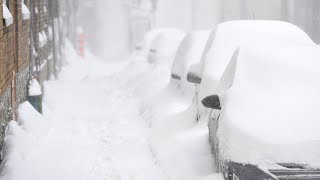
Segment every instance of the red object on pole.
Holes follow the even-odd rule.
[[[83,58],[85,57],[85,35],[82,33],[78,35],[78,43],[77,41],[78,45],[78,55]]]

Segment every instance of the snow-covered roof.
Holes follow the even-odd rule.
[[[223,148],[233,159],[244,162],[251,161],[258,164],[262,161],[278,162],[290,162],[308,164],[314,167],[320,168],[320,133],[318,129],[320,122],[320,114],[319,110],[320,104],[320,73],[319,69],[320,65],[320,47],[316,45],[303,45],[299,45],[266,47],[262,48],[248,47],[241,49],[235,64],[235,73],[233,83],[231,88],[225,92],[220,92],[222,97],[222,113],[220,135]]]
[[[255,50],[247,49],[240,50],[238,58],[234,81],[232,86],[226,93],[227,97],[225,107],[228,118],[235,120],[234,124],[238,125],[250,132],[254,132],[254,135],[274,143],[281,142],[289,143],[310,140],[320,140],[320,132],[316,129],[320,124],[320,113],[318,109],[320,106],[320,73],[319,69],[320,65],[320,46],[313,46],[274,47]],[[252,126],[256,128],[252,131]]]
[[[210,94],[214,91],[216,84],[221,77],[235,50],[239,47],[250,45],[254,48],[261,48],[265,46],[286,45],[297,44],[314,45],[313,41],[309,38],[307,34],[297,27],[289,23],[277,21],[243,20],[241,21],[232,21],[220,24],[217,28],[213,44],[207,55],[204,65],[202,83],[200,89],[200,97],[203,98]]]

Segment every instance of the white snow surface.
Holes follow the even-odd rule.
[[[53,30],[51,26],[49,26],[48,29],[49,40],[53,40]],[[49,57],[48,59],[50,59]]]
[[[38,96],[42,94],[42,92],[41,87],[39,83],[36,79],[32,79],[31,81],[30,79],[28,92],[29,96]]]
[[[42,31],[38,33],[40,46],[41,47],[45,46],[47,42],[48,41],[47,36],[45,32],[46,31]]]
[[[188,118],[190,111],[178,111],[176,115],[172,114],[161,123],[159,118],[146,119],[144,114],[155,102],[146,106],[142,105],[146,98],[159,94],[160,90],[167,86],[171,68],[167,66],[150,66],[143,57],[134,57],[127,61],[105,61],[88,54],[84,60],[78,57],[69,44],[67,50],[67,65],[63,69],[58,80],[46,82],[44,86],[45,91],[42,115],[36,112],[28,102],[19,105],[19,120],[10,122],[6,137],[6,146],[4,151],[5,159],[0,180],[100,180],[104,179],[111,180],[158,180],[175,179],[193,180],[222,179],[221,174],[216,174],[213,167],[213,160],[208,142],[206,123],[196,125],[193,119]],[[151,126],[149,121],[156,121],[157,126]],[[166,133],[169,128],[171,133]]]
[[[21,0],[22,2],[21,1],[22,11],[22,16],[23,20],[31,19],[30,18],[30,12],[28,8],[24,2],[25,1]]]
[[[204,65],[202,84],[200,87],[200,98],[203,98],[209,95],[211,95],[229,62],[235,50],[239,47],[244,47],[249,46],[255,49],[259,48],[277,46],[283,46],[295,44],[314,45],[313,41],[308,36],[308,35],[299,28],[289,23],[277,21],[257,20],[243,20],[239,21],[233,21],[222,23],[217,27],[213,43],[209,51],[205,60]]]
[[[165,173],[169,175],[170,179],[184,179],[188,180],[201,179],[223,179],[221,175],[215,173],[214,160],[208,139],[208,133],[207,120],[204,119],[197,123],[196,116],[196,108],[192,101],[192,98],[186,94],[171,80],[160,92],[148,98],[143,101],[144,105],[141,109],[143,117],[149,125],[150,143],[153,153],[156,154],[157,160]]]
[[[3,17],[5,21],[5,26],[7,27],[11,25],[12,23],[13,25],[13,17],[8,8],[6,5],[6,4],[3,3]]]

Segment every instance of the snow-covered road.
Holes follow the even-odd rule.
[[[50,81],[45,84],[44,107],[43,115],[36,113],[27,102],[18,107],[20,118],[18,122],[11,122],[6,136],[5,161],[3,165],[0,180],[144,180],[164,180],[171,179],[175,180],[186,179],[194,180],[199,179],[220,179],[220,175],[214,174],[213,163],[207,139],[207,132],[202,129],[197,132],[198,127],[189,132],[183,132],[183,139],[180,135],[170,143],[168,148],[172,148],[174,153],[159,159],[159,153],[152,144],[149,125],[142,115],[141,104],[142,99],[159,91],[168,81],[161,74],[168,73],[166,69],[150,69],[147,64],[139,62],[104,62],[93,56],[89,56],[84,60],[77,57],[70,47],[68,48],[68,64],[61,73],[58,80]],[[192,156],[190,162],[181,155],[171,161],[178,161],[184,159],[182,162],[172,162],[177,166],[184,164],[182,168],[171,166],[169,171],[163,158],[176,156],[179,151],[184,151],[184,145],[191,150],[193,155],[198,153],[200,162],[195,164],[199,169],[187,165],[195,158]],[[188,151],[180,153],[189,157]],[[190,146],[189,140],[195,144]]]

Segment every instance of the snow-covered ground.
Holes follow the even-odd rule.
[[[36,112],[28,102],[19,106],[19,121],[10,123],[7,133],[4,154],[5,160],[2,166],[1,180],[132,180],[189,180],[222,179],[220,175],[215,173],[213,159],[208,141],[208,132],[206,122],[195,123],[192,114],[193,107],[186,105],[179,111],[173,111],[162,116],[146,116],[156,103],[149,100],[157,94],[166,94],[161,92],[168,84],[170,72],[169,68],[149,65],[145,60],[137,57],[129,60],[120,62],[104,61],[89,54],[85,59],[80,59],[69,45],[67,49],[68,64],[59,75],[59,80],[50,81],[45,84],[44,97],[44,111],[43,115]]]

